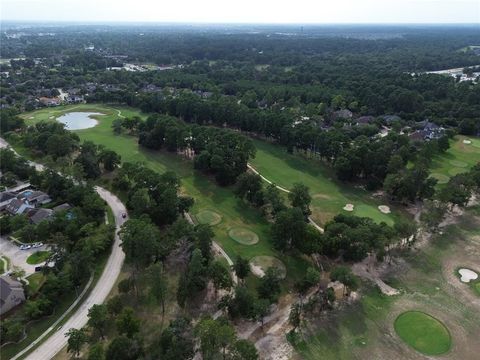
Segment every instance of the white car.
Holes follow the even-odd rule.
[[[20,246],[20,250],[27,250],[31,248],[33,246],[26,244],[24,244]]]
[[[38,243],[36,243],[32,244],[32,248],[38,248],[43,246],[44,244],[40,242]]]

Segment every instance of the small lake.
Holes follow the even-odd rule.
[[[99,122],[91,117],[94,116],[105,115],[105,114],[93,112],[71,112],[63,115],[55,119],[61,123],[65,124],[66,129],[71,130],[79,130],[84,129],[91,128],[97,125]]]

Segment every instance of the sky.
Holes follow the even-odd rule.
[[[301,24],[313,23],[317,24],[338,23],[480,23],[480,0],[0,0],[0,20],[7,20],[98,22],[169,22],[192,23],[292,23]]]

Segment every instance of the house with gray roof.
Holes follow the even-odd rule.
[[[38,209],[34,209],[29,212],[30,220],[33,224],[37,225],[43,221],[47,220],[53,215],[54,211],[50,209],[47,209],[42,208]]]
[[[2,275],[0,278],[0,315],[2,315],[20,304],[25,301],[25,295],[23,287],[21,283],[13,279],[8,275]]]
[[[26,202],[31,205],[36,206],[44,205],[52,201],[48,194],[45,193],[41,191],[37,191],[27,190],[18,195],[17,198]]]
[[[16,197],[16,196],[13,192],[5,191],[0,193],[0,210],[1,210],[5,209],[7,205],[9,205],[11,201],[13,201]]]
[[[16,198],[15,198],[6,206],[5,210],[11,214],[14,215],[19,215],[24,213],[29,209],[35,208],[34,207],[34,205],[32,205],[23,200]]]

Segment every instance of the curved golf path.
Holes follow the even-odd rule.
[[[260,176],[262,180],[263,180],[269,184],[274,184],[277,189],[286,193],[290,193],[291,191],[275,184],[270,180],[265,177],[257,171],[254,167],[247,163],[247,165],[248,169],[252,171],[255,174]],[[317,224],[315,222],[311,217],[308,217],[309,223],[316,228],[319,232],[323,233],[324,229]]]

